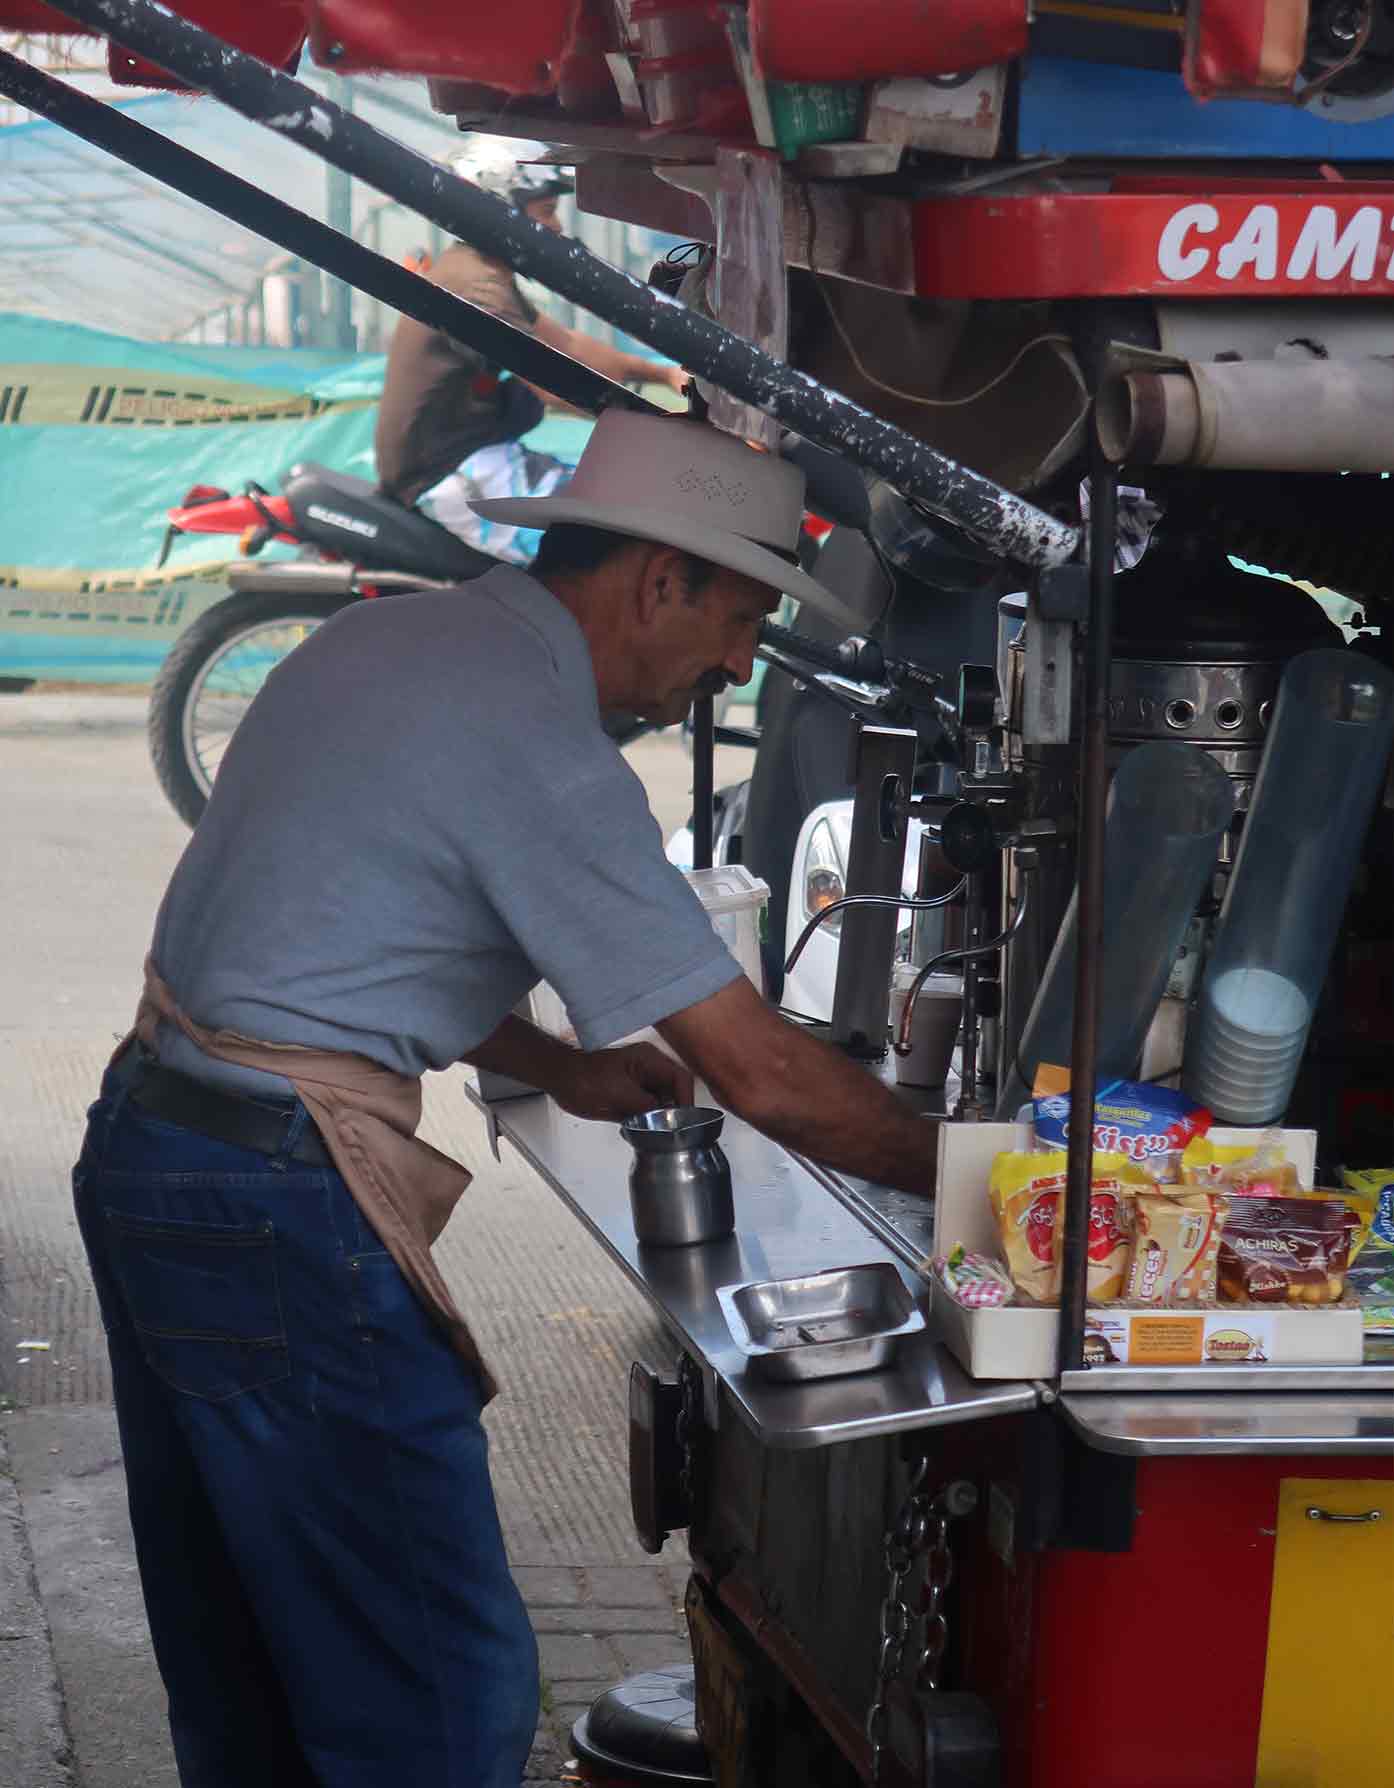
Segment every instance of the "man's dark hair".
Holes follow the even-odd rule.
[[[544,531],[530,570],[542,579],[549,575],[570,576],[594,571],[621,550],[635,541],[635,536],[583,523],[553,523]],[[716,574],[718,567],[698,555],[685,553],[691,574],[691,592],[696,593]]]

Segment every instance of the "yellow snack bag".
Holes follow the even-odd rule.
[[[1018,1291],[1035,1302],[1048,1303],[1059,1299],[1063,1225],[1059,1220],[1066,1178],[1067,1152],[1062,1150],[1026,1153],[1002,1152],[995,1157],[988,1190],[997,1219],[1007,1265]],[[1121,1154],[1094,1153],[1088,1243],[1088,1297],[1095,1302],[1114,1301],[1122,1294],[1131,1248],[1137,1190],[1155,1188],[1155,1181],[1139,1166]]]

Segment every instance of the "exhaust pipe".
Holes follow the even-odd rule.
[[[1133,371],[1107,385],[1099,395],[1098,420],[1100,440],[1110,461],[1131,466],[1176,465],[1255,471],[1379,473],[1394,470],[1394,358],[1370,358],[1358,360],[1187,362],[1172,371]]]

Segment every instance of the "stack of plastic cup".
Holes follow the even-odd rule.
[[[1258,1126],[1280,1119],[1288,1104],[1394,737],[1394,679],[1388,669],[1353,651],[1322,649],[1294,657],[1284,674],[1265,751],[1196,1013],[1189,1027],[1182,1083],[1186,1091],[1224,1122]]]
[[[1281,1113],[1299,1065],[1311,1016],[1311,1003],[1300,987],[1285,975],[1258,966],[1225,969],[1205,991],[1206,1024],[1200,1029],[1187,1074],[1206,1088],[1212,1111],[1218,1105],[1229,1122],[1260,1125]]]

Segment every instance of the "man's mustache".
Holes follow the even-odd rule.
[[[713,669],[700,676],[694,686],[698,694],[705,696],[715,696],[723,692],[729,685],[730,680],[725,673],[717,669]]]

